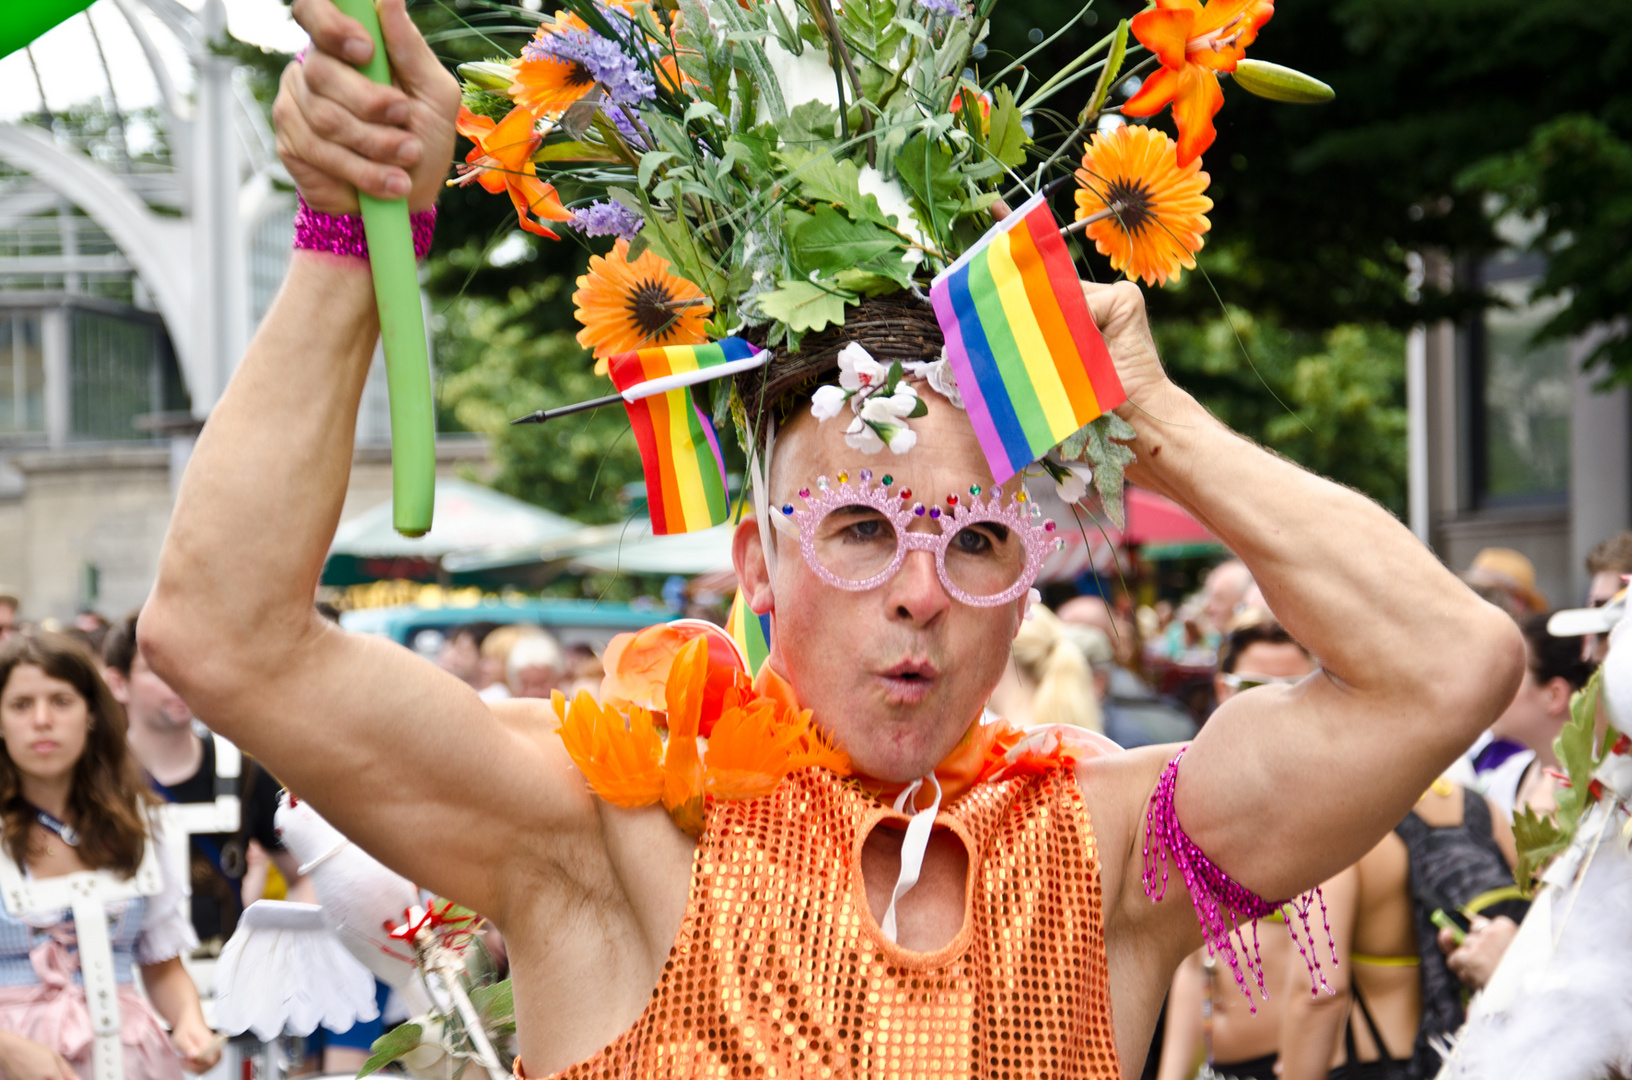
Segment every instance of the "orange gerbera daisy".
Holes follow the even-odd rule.
[[[1205,214],[1214,204],[1204,193],[1211,178],[1200,170],[1199,158],[1182,167],[1177,164],[1175,142],[1164,133],[1147,126],[1123,126],[1110,133],[1093,135],[1076,176],[1082,185],[1076,192],[1077,216],[1100,253],[1109,257],[1112,267],[1149,285],[1178,279],[1180,268],[1195,268],[1194,252],[1200,249],[1211,223]]]
[[[597,357],[596,374],[606,374],[609,357],[641,348],[706,343],[705,321],[714,309],[711,302],[693,282],[669,272],[669,262],[648,249],[632,262],[628,261],[628,242],[620,238],[609,255],[591,257],[588,274],[578,278],[574,296],[575,314],[582,327],[576,339]]]
[[[457,131],[475,144],[460,168],[461,176],[448,184],[463,185],[477,180],[490,194],[508,193],[516,209],[521,228],[538,235],[556,239],[555,233],[529,216],[552,221],[568,221],[572,216],[561,203],[553,186],[538,178],[530,156],[542,140],[535,130],[534,117],[524,108],[514,108],[499,122],[473,113],[462,105],[456,123]]]
[[[517,105],[528,110],[536,117],[558,115],[585,96],[595,85],[595,78],[582,63],[545,56],[537,59],[518,59],[512,62],[517,74],[507,92]]]
[[[1198,0],[1156,0],[1156,6],[1133,17],[1129,26],[1137,38],[1159,58],[1162,66],[1145,79],[1139,91],[1122,106],[1125,116],[1151,116],[1172,101],[1178,132],[1178,165],[1187,166],[1210,146],[1216,136],[1212,120],[1224,102],[1216,72],[1233,72],[1262,25],[1273,16],[1273,0],[1209,0],[1205,5]]]

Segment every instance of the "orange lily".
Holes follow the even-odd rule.
[[[1121,111],[1128,116],[1151,116],[1171,102],[1178,131],[1178,164],[1182,169],[1210,146],[1217,135],[1212,120],[1224,102],[1216,72],[1232,72],[1259,30],[1273,15],[1273,0],[1156,0],[1156,7],[1136,15],[1129,26],[1137,38],[1159,58],[1162,66],[1150,75]]]
[[[449,181],[450,186],[478,182],[492,194],[508,193],[515,207],[522,228],[537,235],[557,238],[555,233],[529,216],[552,221],[568,221],[572,216],[561,203],[553,186],[538,178],[531,157],[543,138],[536,133],[534,116],[524,107],[513,108],[500,122],[473,113],[461,104],[455,130],[474,143],[457,180]]]

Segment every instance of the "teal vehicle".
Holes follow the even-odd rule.
[[[525,623],[543,626],[564,645],[589,644],[599,653],[614,634],[640,629],[677,618],[677,614],[660,608],[568,598],[549,598],[508,601],[488,601],[472,606],[448,606],[430,608],[413,605],[347,611],[341,614],[341,624],[347,631],[385,636],[424,655],[434,656],[447,635],[457,626],[475,623],[502,625]]]

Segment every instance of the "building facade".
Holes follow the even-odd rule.
[[[1588,585],[1585,557],[1600,541],[1632,526],[1632,400],[1625,387],[1603,389],[1602,372],[1584,373],[1581,365],[1596,341],[1591,338],[1535,345],[1531,335],[1557,311],[1557,301],[1530,302],[1530,291],[1545,269],[1538,257],[1505,254],[1461,270],[1503,302],[1480,317],[1459,325],[1444,322],[1412,334],[1408,359],[1411,418],[1411,523],[1414,531],[1454,570],[1466,569],[1480,548],[1495,546],[1517,549],[1535,563],[1538,586],[1554,608],[1579,605]]]

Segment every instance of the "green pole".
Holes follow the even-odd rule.
[[[435,420],[423,313],[406,199],[381,200],[359,193],[380,321],[387,373],[392,444],[393,524],[398,532],[409,537],[421,536],[431,528],[435,485]],[[380,23],[372,0],[335,0],[339,10],[363,24],[375,42],[373,57],[359,69],[375,83],[389,84],[390,72]]]
[[[0,59],[23,48],[60,23],[88,7],[92,0],[0,0]]]

